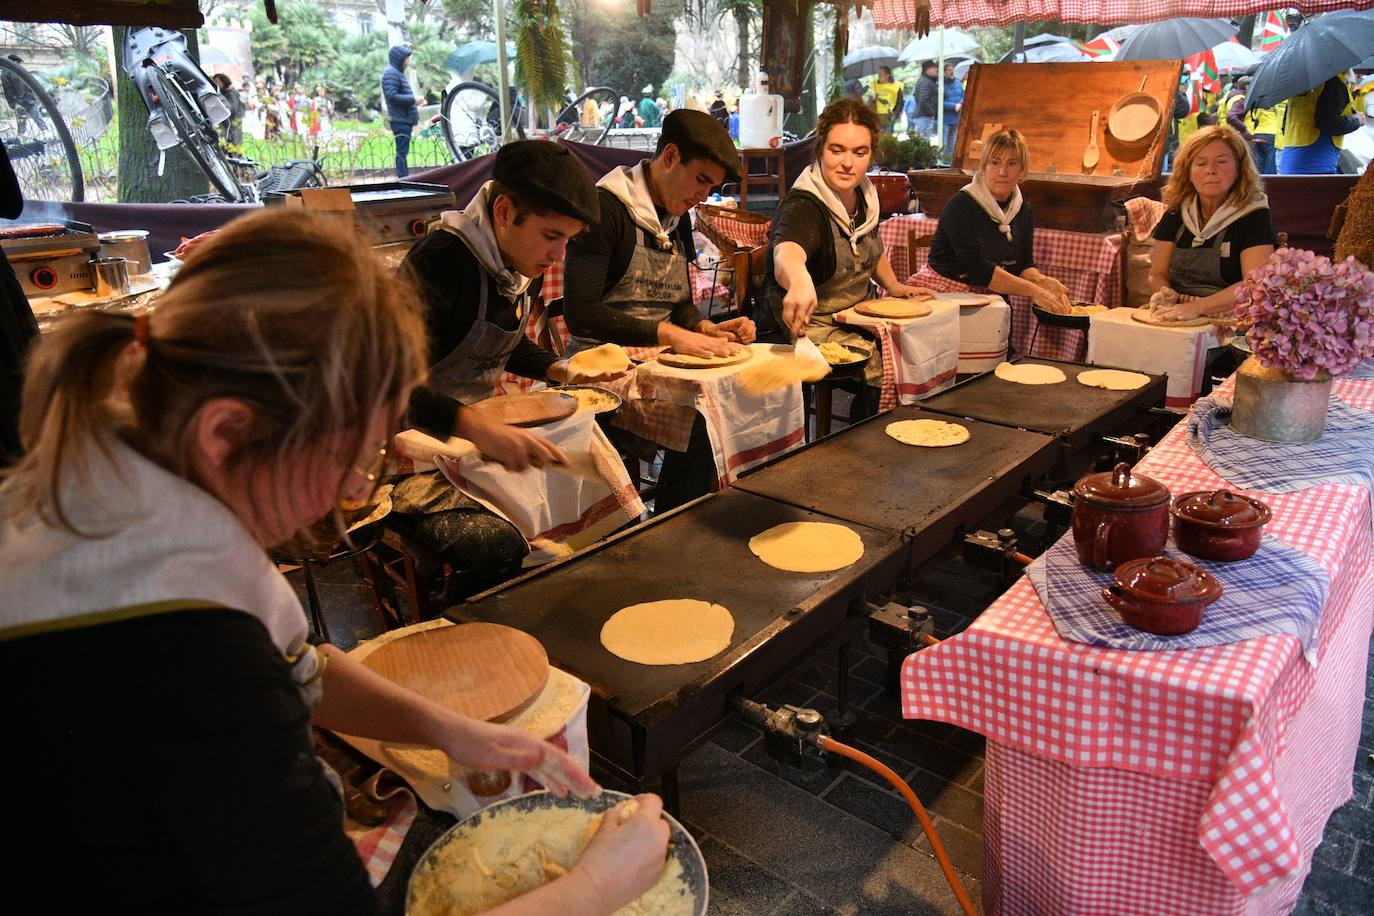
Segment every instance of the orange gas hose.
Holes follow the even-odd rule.
[[[977,912],[956,874],[928,814],[910,786],[888,767],[864,752],[822,734],[817,740],[820,748],[857,762],[882,776],[894,786],[911,807],[930,843],[938,864],[964,912],[969,916],[977,916]]]

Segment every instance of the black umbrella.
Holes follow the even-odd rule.
[[[1224,19],[1180,18],[1142,25],[1131,33],[1122,44],[1114,60],[1168,60],[1184,58],[1206,51],[1236,35],[1239,27]]]
[[[1301,95],[1323,84],[1330,78],[1360,64],[1374,46],[1374,12],[1343,10],[1308,20],[1263,59],[1256,68],[1246,98],[1246,110],[1272,107],[1281,101]]]
[[[852,52],[843,58],[843,74],[846,79],[853,79],[876,75],[881,67],[895,68],[899,60],[899,53],[897,49],[884,46],[872,46]]]

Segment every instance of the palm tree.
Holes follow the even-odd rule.
[[[716,20],[719,21],[732,16],[737,27],[738,45],[737,84],[742,87],[749,87],[751,80],[751,52],[750,37],[751,25],[761,17],[761,0],[716,0],[715,5]]]

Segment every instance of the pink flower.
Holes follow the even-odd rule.
[[[1267,367],[1278,369],[1298,378],[1312,379],[1320,369],[1339,376],[1374,356],[1374,274],[1351,256],[1338,263],[1309,251],[1287,248],[1276,251],[1267,263],[1246,278],[1236,291],[1236,315],[1251,326],[1246,336],[1257,359]]]

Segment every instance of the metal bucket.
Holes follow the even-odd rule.
[[[1231,428],[1242,435],[1266,441],[1295,444],[1312,442],[1322,438],[1332,385],[1331,376],[1310,380],[1293,379],[1280,371],[1263,367],[1252,355],[1241,366],[1237,373]]]
[[[118,231],[100,233],[98,237],[101,248],[100,257],[105,259],[122,258],[127,260],[130,274],[147,274],[151,268],[151,259],[148,241],[149,232],[145,230],[122,230]]]

